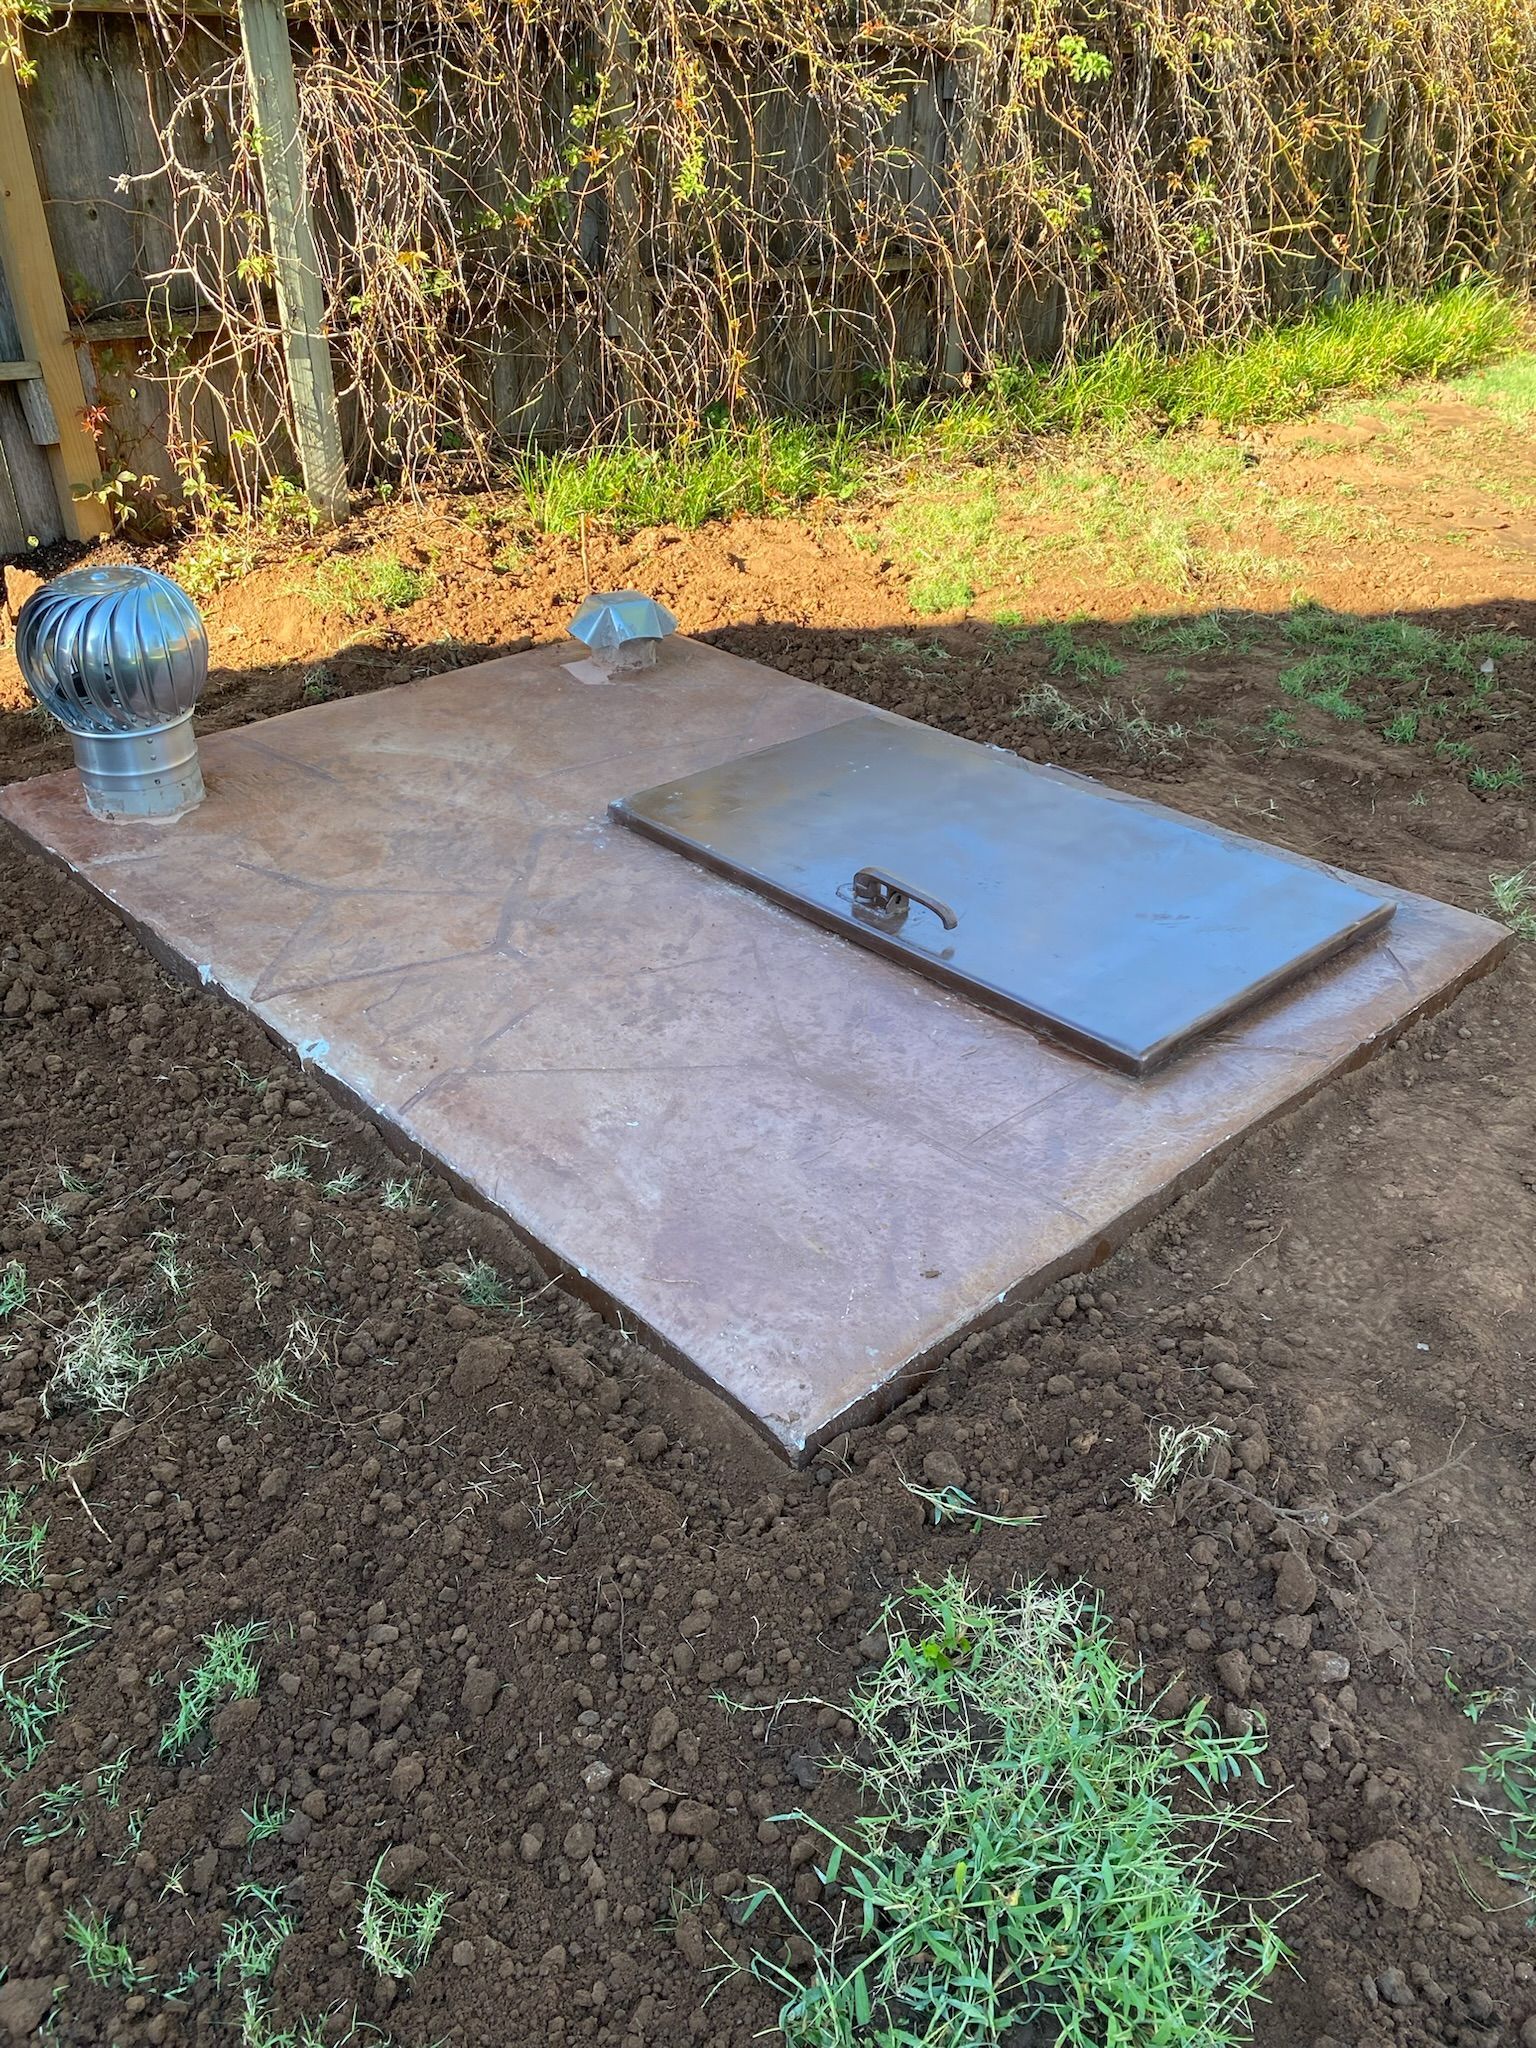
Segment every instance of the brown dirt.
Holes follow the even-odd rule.
[[[757,1874],[812,1903],[818,1886],[798,1834],[768,1817],[828,1797],[813,1762],[838,1740],[837,1717],[801,1707],[747,1722],[718,1703],[846,1693],[886,1593],[959,1564],[985,1589],[1037,1572],[1091,1581],[1156,1683],[1211,1697],[1228,1726],[1268,1722],[1274,1831],[1245,1842],[1228,1875],[1250,1892],[1305,1887],[1286,1923],[1295,1958],[1256,2024],[1263,2048],[1515,2048],[1536,2007],[1525,1912],[1488,1868],[1489,1838],[1456,1797],[1480,1739],[1447,1689],[1529,1683],[1536,1510],[1531,1239],[1536,1210],[1536,1098],[1528,1063],[1536,968],[1530,947],[1371,1066],[1249,1144],[1217,1178],[1104,1267],[966,1344],[924,1392],[794,1476],[716,1402],[534,1276],[507,1232],[436,1187],[407,1215],[380,1206],[386,1148],[217,999],[170,984],[101,908],[8,845],[0,884],[0,1256],[24,1259],[38,1309],[0,1360],[0,1447],[48,1525],[46,1581],[0,1619],[0,1661],[52,1641],[76,1612],[94,1623],[46,1758],[7,1789],[7,1813],[132,1745],[118,1809],[90,1803],[83,1841],[0,1847],[0,2039],[17,1984],[62,1983],[53,2039],[77,2045],[233,2039],[240,1996],[212,1972],[240,1880],[282,1883],[298,1923],[270,1988],[277,2016],[359,2009],[403,2044],[746,2042],[772,2021],[772,2000],[738,1976],[704,2006],[718,1949],[747,1951],[726,1904]],[[1010,715],[1047,663],[1039,642],[974,623],[915,624],[897,579],[831,515],[590,544],[591,578],[641,581],[733,648],[985,739],[1029,746],[1387,880],[1485,908],[1487,875],[1536,855],[1525,799],[1476,795],[1450,765],[1302,707],[1299,747],[1264,737],[1280,646],[1185,658],[1182,684],[1115,629],[1101,635],[1129,664],[1113,688],[1191,726],[1191,739],[1149,767],[1125,760],[1105,735],[1044,743]],[[321,660],[339,688],[370,688],[552,631],[585,580],[577,549],[549,542],[513,584],[488,572],[478,536],[440,507],[414,515],[440,580],[435,599],[337,652],[344,625],[279,597],[294,565],[275,563],[210,607],[221,660],[213,723],[289,707]],[[39,1407],[59,1324],[101,1288],[123,1289],[196,1350],[142,1388],[111,1430]],[[1484,539],[1447,548],[1413,578],[1407,541],[1373,573],[1369,600],[1457,630],[1495,621],[1536,635],[1530,564]],[[358,1887],[386,1848],[453,1893],[450,1925],[415,1982],[392,1999],[363,1971],[353,1940]],[[178,1768],[157,1760],[157,1735],[202,1630],[248,1616],[268,1622],[260,1696]],[[1219,1421],[1234,1437],[1216,1482],[1148,1510],[1125,1487],[1167,1419]],[[332,1360],[302,1387],[308,1406],[250,1409],[250,1375],[299,1314],[320,1322]],[[105,1909],[155,1983],[130,1996],[67,1969],[66,1912]],[[1035,1526],[932,1529],[900,1480],[950,1459],[980,1502]],[[1381,1840],[1402,1845],[1424,1885],[1416,1910],[1381,1903],[1348,1875],[1352,1858]],[[475,1250],[529,1293],[522,1314],[468,1308],[444,1268]],[[356,1193],[268,1181],[267,1163],[302,1135],[322,1177],[356,1166]],[[1499,758],[1532,745],[1529,671],[1500,676]],[[59,745],[19,713],[2,734],[11,775],[59,764]],[[152,1273],[151,1232],[174,1230],[191,1277],[180,1301]],[[292,1810],[280,1838],[248,1847],[240,1812],[264,1792]],[[1066,588],[1030,597],[1041,619],[1076,609]],[[65,1210],[50,1227],[19,1207],[48,1194]],[[82,1463],[39,1481],[39,1457]],[[1320,568],[1314,595],[1349,598]]]

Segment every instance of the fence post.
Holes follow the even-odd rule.
[[[619,376],[624,392],[623,414],[627,436],[635,440],[643,430],[643,411],[639,401],[631,351],[637,348],[648,357],[651,339],[650,308],[639,261],[638,197],[627,151],[615,159],[610,178],[605,265],[608,273],[610,307],[620,346]],[[607,0],[601,16],[602,56],[612,89],[621,91],[628,120],[629,146],[634,147],[635,121],[633,54],[625,0]]]
[[[319,262],[307,196],[296,83],[283,0],[239,0],[239,19],[257,141],[296,443],[306,492],[320,518],[334,523],[345,519],[350,509],[330,353],[324,330],[324,304]]]
[[[48,403],[45,423],[42,409],[28,422],[48,461],[66,533],[71,539],[88,540],[110,532],[111,520],[102,499],[78,494],[98,491],[102,476],[94,442],[84,423],[85,398],[22,109],[13,49],[0,58],[0,259],[10,291],[23,355],[37,364]]]
[[[952,388],[963,384],[966,368],[965,308],[973,278],[975,245],[985,231],[971,192],[981,152],[980,87],[982,51],[972,46],[959,89],[959,133],[950,164],[962,199],[954,213],[957,244],[951,269],[951,298],[945,321],[942,371],[944,384]],[[969,0],[965,25],[970,37],[976,40],[993,19],[993,0]]]

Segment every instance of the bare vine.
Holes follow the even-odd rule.
[[[1536,146],[1536,0],[893,0],[409,0],[311,0],[292,22],[306,147],[347,433],[357,472],[414,482],[486,475],[506,443],[684,431],[700,420],[898,400],[983,375],[996,362],[1141,326],[1172,342],[1237,334],[1261,317],[1365,284],[1412,290],[1469,266],[1529,274]],[[170,239],[143,279],[153,334],[146,368],[167,380],[172,447],[186,487],[252,504],[292,466],[253,126],[234,19],[150,0],[137,37],[162,157],[124,182]],[[69,20],[28,0],[0,0],[0,25],[34,68]]]

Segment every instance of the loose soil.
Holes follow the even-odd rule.
[[[1286,1926],[1295,1957],[1256,2022],[1263,2048],[1511,2047],[1536,2040],[1536,1986],[1524,1905],[1489,1869],[1490,1837],[1458,1797],[1483,1734],[1459,1710],[1468,1693],[1531,1684],[1536,1495],[1531,1239],[1536,1216],[1535,950],[1528,948],[1367,1067],[1268,1132],[1117,1257],[965,1344],[919,1395],[794,1475],[716,1401],[540,1279],[506,1230],[428,1180],[406,1211],[380,1199],[399,1166],[378,1138],[217,998],[170,982],[104,910],[9,842],[0,853],[0,1257],[24,1261],[34,1304],[0,1329],[0,1453],[48,1526],[42,1587],[6,1593],[4,1669],[89,1619],[46,1755],[8,1787],[0,1873],[0,2038],[29,2039],[55,1983],[58,2043],[215,2042],[239,2037],[240,1985],[214,1971],[241,1882],[280,1885],[297,1924],[267,1989],[275,2021],[353,2011],[406,2045],[747,2043],[773,2022],[769,1995],[718,1965],[750,1951],[731,1904],[759,1876],[814,1908],[813,1837],[773,1815],[837,1810],[818,1763],[840,1739],[836,1709],[777,1705],[787,1697],[839,1701],[871,1657],[886,1594],[955,1567],[985,1590],[1037,1573],[1091,1582],[1171,1709],[1203,1693],[1228,1728],[1268,1724],[1269,1831],[1246,1838],[1224,1876],[1251,1895],[1298,1887]],[[447,504],[371,513],[348,544],[418,551],[438,580],[429,602],[360,630],[287,596],[304,565],[277,560],[213,600],[215,725],[291,707],[310,689],[367,689],[554,633],[586,582],[639,582],[731,648],[979,738],[1054,755],[1202,814],[1471,907],[1536,851],[1524,795],[1472,791],[1465,767],[1301,705],[1296,744],[1271,738],[1286,593],[1245,651],[1150,657],[1122,622],[1135,605],[1195,613],[1189,591],[1133,590],[1091,637],[1127,664],[1105,689],[1187,729],[1164,755],[1138,763],[1105,731],[1041,737],[1012,713],[1050,668],[1040,638],[979,619],[916,620],[899,570],[868,544],[879,513],[841,511],[587,544],[531,540],[515,579],[490,570],[484,533]],[[1444,628],[1536,631],[1531,557],[1488,530],[1440,544],[1392,480],[1398,537],[1366,565],[1308,557],[1309,595]],[[42,1408],[61,1325],[104,1288],[135,1304],[163,1344],[189,1346],[106,1422]],[[249,1617],[265,1622],[258,1697],[220,1712],[203,1747],[162,1763],[157,1739],[204,1631]],[[420,1974],[398,1989],[364,1970],[354,1936],[361,1885],[385,1853],[390,1883],[450,1890],[449,1923]],[[1208,1479],[1148,1508],[1128,1491],[1161,1422],[1214,1422],[1231,1434]],[[28,1848],[17,1831],[36,1796],[128,1750],[118,1806],[86,1800],[83,1836]],[[102,1910],[152,1980],[130,1993],[73,1969],[64,1916]],[[1530,655],[1500,665],[1492,741],[1500,761],[1533,746]],[[928,1476],[1030,1526],[932,1525],[902,1479]],[[303,1318],[321,1340],[290,1401],[258,1398],[253,1379]],[[13,777],[64,764],[58,739],[13,711],[0,771]],[[454,1271],[474,1255],[507,1278],[510,1308],[470,1307]],[[1061,580],[1030,591],[1031,619],[1070,617],[1085,594]],[[264,1796],[288,1813],[279,1834],[252,1844],[242,1815]],[[1487,417],[1445,428],[1515,457],[1510,432]],[[311,1177],[273,1183],[271,1162],[300,1156]],[[173,1232],[182,1292],[155,1269]]]

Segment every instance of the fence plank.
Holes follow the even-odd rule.
[[[333,373],[325,332],[322,284],[305,180],[305,159],[300,135],[297,92],[286,15],[280,0],[240,0],[239,17],[251,99],[260,139],[259,155],[297,446],[307,496],[322,519],[345,520],[349,503]]]
[[[59,425],[59,441],[46,450],[45,458],[63,533],[83,541],[109,532],[110,521],[103,503],[75,493],[93,491],[100,485],[100,469],[93,441],[83,422],[85,399],[78,362],[69,337],[67,318],[11,56],[0,59],[0,265],[4,268],[22,356],[38,363]]]

